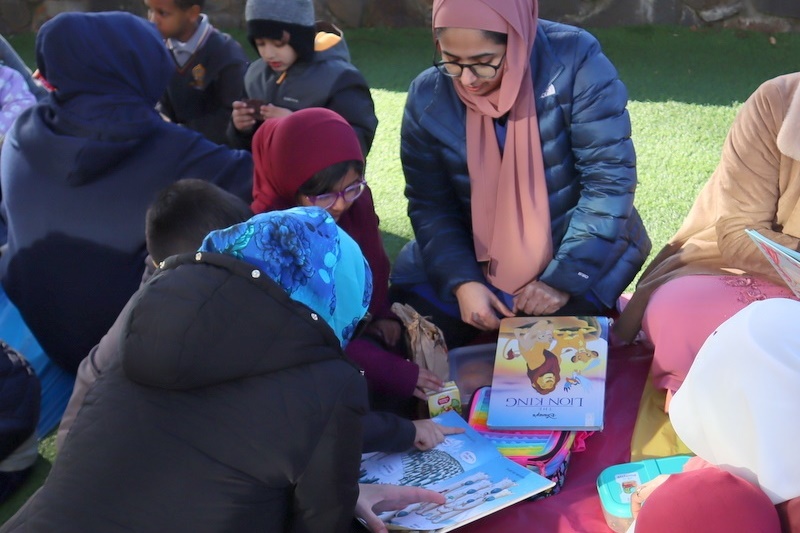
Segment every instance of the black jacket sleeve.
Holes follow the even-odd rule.
[[[291,531],[295,533],[304,532],[347,531],[352,519],[358,495],[358,480],[361,457],[361,450],[357,444],[361,437],[367,398],[366,383],[361,374],[355,374],[343,388],[332,413],[307,465],[295,486],[291,525]]]
[[[413,422],[392,413],[371,411],[364,416],[364,429],[362,449],[362,453],[379,452],[391,453],[405,451],[413,446],[416,432]]]

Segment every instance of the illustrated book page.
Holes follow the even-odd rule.
[[[440,505],[429,503],[411,505],[402,510],[383,513],[381,517],[389,530],[411,530],[447,532],[551,488],[555,483],[502,456],[495,447],[472,428],[455,411],[448,411],[434,418],[441,425],[463,427],[466,431],[462,434],[448,435],[442,443],[429,451],[410,450],[406,452],[389,454],[381,453],[365,454],[362,458],[360,483],[378,483],[424,487],[444,494],[447,501]]]
[[[578,316],[558,317],[516,317],[502,319],[497,343],[487,423],[489,429],[602,430],[603,424],[608,347],[608,319],[604,317]]]

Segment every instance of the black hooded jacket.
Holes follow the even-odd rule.
[[[129,13],[62,13],[44,25],[37,36],[37,62],[48,80],[59,89],[20,116],[4,141],[0,165],[1,214],[8,227],[8,247],[0,260],[0,283],[49,357],[66,370],[74,372],[82,359],[102,337],[140,283],[145,257],[145,212],[159,192],[179,179],[192,177],[209,181],[250,202],[252,183],[252,160],[249,153],[228,150],[203,138],[200,134],[163,121],[153,108],[173,75],[174,65],[155,28],[146,21]]]
[[[114,532],[119,531],[265,532],[278,531],[347,532],[357,498],[363,415],[367,411],[366,383],[357,368],[346,359],[331,328],[306,306],[291,299],[283,289],[247,263],[220,254],[200,253],[170,258],[158,273],[136,293],[123,314],[120,353],[89,391],[44,486],[0,531]]]

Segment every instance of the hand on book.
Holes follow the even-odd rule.
[[[454,293],[457,298],[462,321],[479,329],[488,331],[497,330],[501,324],[498,315],[508,317],[515,316],[502,301],[485,285],[479,282],[467,282],[460,285],[455,289]]]
[[[569,294],[554,288],[538,280],[534,280],[526,285],[518,294],[516,294],[513,301],[514,305],[513,310],[515,314],[520,313],[524,315],[531,316],[551,315],[556,312],[566,304],[569,300]]]
[[[432,448],[444,441],[444,436],[464,432],[464,428],[443,426],[429,419],[423,420],[416,420],[412,421],[416,430],[416,434],[414,442],[414,446],[418,449],[424,451]]]
[[[382,533],[387,532],[386,526],[376,514],[391,510],[400,510],[414,503],[429,503],[443,504],[446,500],[443,494],[417,487],[382,484],[359,484],[359,494],[355,511],[355,515],[364,521],[369,530],[373,533]]]

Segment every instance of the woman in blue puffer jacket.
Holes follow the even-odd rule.
[[[419,75],[410,87],[401,131],[401,157],[405,175],[409,214],[416,238],[401,251],[392,276],[394,298],[411,304],[442,326],[450,347],[464,344],[480,330],[496,330],[503,315],[606,314],[642,266],[650,250],[650,240],[633,205],[636,175],[626,90],[595,38],[582,29],[537,19],[537,0],[434,0],[433,25],[440,61]]]

